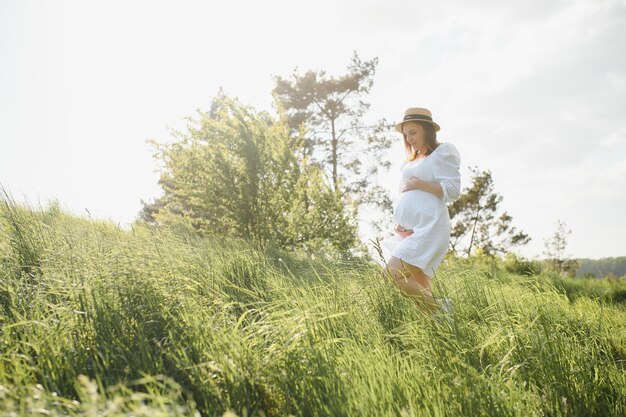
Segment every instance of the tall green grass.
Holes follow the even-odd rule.
[[[626,410],[626,314],[623,304],[581,294],[571,299],[548,278],[516,276],[482,262],[448,259],[436,274],[434,294],[454,299],[456,310],[452,317],[426,317],[380,273],[380,267],[372,260],[337,261],[268,249],[265,253],[236,237],[205,239],[139,225],[126,232],[111,223],[69,216],[56,206],[36,210],[16,204],[6,197],[0,203],[0,411],[3,415],[212,416],[364,416],[622,416]]]

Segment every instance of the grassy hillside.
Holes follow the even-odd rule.
[[[626,413],[626,310],[621,299],[558,286],[550,276],[522,277],[477,260],[446,260],[436,275],[434,295],[452,297],[457,309],[451,318],[426,318],[379,273],[379,266],[373,261],[334,262],[271,251],[263,253],[236,239],[195,239],[180,233],[138,227],[126,233],[110,223],[71,217],[53,207],[39,213],[0,202],[0,414],[32,416],[68,415],[147,416],[221,416],[230,411],[239,416],[562,416],[617,416]]]

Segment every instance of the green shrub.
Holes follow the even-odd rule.
[[[516,254],[512,252],[510,252],[505,255],[503,262],[503,266],[506,271],[512,273],[520,275],[529,276],[536,275],[542,272],[542,266],[540,262],[535,260],[529,260]]]

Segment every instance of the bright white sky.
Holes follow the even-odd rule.
[[[474,166],[491,170],[496,190],[505,197],[501,206],[513,216],[513,224],[531,235],[532,241],[517,252],[530,257],[540,255],[559,218],[572,230],[568,250],[574,257],[626,256],[626,18],[626,0],[430,1],[222,1],[52,1],[0,0],[0,182],[16,199],[36,206],[56,197],[68,211],[127,224],[133,221],[141,208],[140,199],[149,200],[161,194],[155,160],[145,140],[172,141],[168,128],[185,129],[185,117],[196,116],[196,109],[205,110],[221,86],[225,93],[259,109],[271,111],[272,75],[287,77],[295,70],[324,69],[330,76],[344,73],[354,50],[363,59],[380,58],[371,94],[369,120],[399,121],[406,107],[429,107],[442,128],[438,140],[454,143],[461,152],[463,167]],[[397,190],[403,153],[400,136],[389,157],[398,162],[386,180],[392,197]]]

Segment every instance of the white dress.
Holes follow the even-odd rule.
[[[448,250],[450,236],[451,224],[447,204],[456,200],[460,194],[460,155],[455,146],[447,142],[443,142],[429,155],[422,159],[405,163],[402,167],[402,181],[398,198],[394,202],[394,214],[395,222],[407,229],[413,230],[412,234],[405,238],[396,234],[381,241],[381,245],[390,251],[391,255],[418,267],[432,278]],[[443,198],[429,192],[417,189],[401,192],[402,186],[412,175],[426,181],[441,183],[443,193]]]

